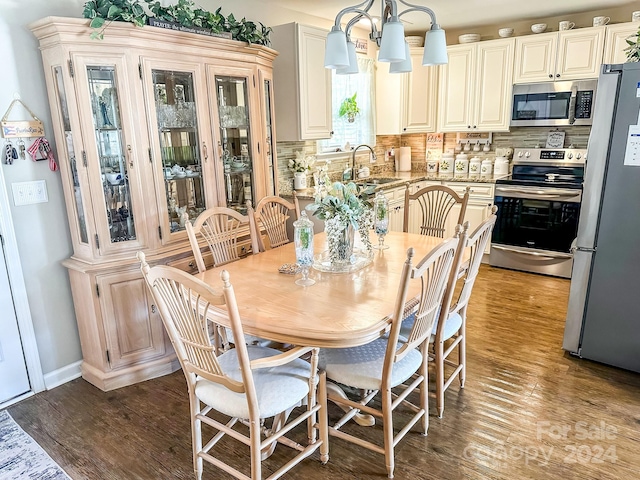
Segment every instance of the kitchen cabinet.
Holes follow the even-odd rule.
[[[630,22],[628,23],[624,23],[605,26],[606,30],[604,48],[603,63],[608,64],[626,63],[626,54],[624,51],[628,46],[626,39],[638,32],[639,26],[637,22]]]
[[[385,62],[378,62],[376,68],[376,97],[377,135],[395,135],[409,133],[427,133],[436,131],[437,121],[438,66],[425,66],[421,65],[423,52],[421,48],[411,49],[412,67],[412,72],[399,74],[389,73],[389,64]]]
[[[510,118],[512,78],[515,39],[503,39],[448,47],[449,63],[440,67],[439,116],[439,131],[447,132],[470,131],[508,131]]]
[[[558,32],[525,36],[516,38],[514,84],[560,80],[569,80],[589,78],[597,78],[602,61],[605,33],[605,27],[590,27]]]
[[[82,374],[89,381],[105,391],[175,371],[179,366],[140,272],[136,252],[144,251],[150,264],[176,264],[187,270],[191,250],[184,224],[212,206],[228,206],[245,214],[247,201],[255,202],[277,191],[272,82],[272,63],[277,53],[270,48],[223,39],[151,27],[137,28],[125,22],[113,22],[101,42],[90,39],[91,30],[84,19],[49,17],[30,25],[40,44],[74,255],[63,262],[69,271],[83,355]]]
[[[330,138],[332,131],[332,107],[331,70],[324,67],[324,56],[327,34],[326,30],[294,23],[274,26],[271,35],[271,45],[280,53],[274,62],[274,78],[276,123],[279,141],[291,141],[314,140]]]

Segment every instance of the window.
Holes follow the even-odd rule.
[[[374,60],[369,58],[358,58],[359,73],[350,75],[336,75],[335,69],[332,74],[332,118],[334,135],[329,139],[318,141],[318,153],[324,153],[334,152],[343,147],[347,142],[353,147],[363,143],[371,146],[375,146],[375,107]],[[349,122],[346,117],[340,117],[339,112],[341,104],[346,98],[353,97],[354,93],[360,111],[353,122]]]

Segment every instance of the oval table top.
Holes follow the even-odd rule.
[[[220,272],[227,269],[234,289],[245,333],[274,341],[302,346],[337,348],[357,346],[373,341],[387,331],[397,294],[403,264],[410,246],[415,249],[414,266],[444,239],[409,233],[391,232],[385,236],[385,244],[391,248],[384,250],[374,250],[373,263],[353,273],[326,273],[310,268],[310,277],[317,281],[314,285],[305,287],[296,285],[294,280],[301,275],[290,275],[279,273],[279,268],[286,263],[295,263],[295,251],[293,242],[195,275],[215,288],[221,285]],[[315,234],[315,252],[318,254],[327,249],[325,233]],[[412,298],[420,292],[419,281],[411,281],[407,297]]]

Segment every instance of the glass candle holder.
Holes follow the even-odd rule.
[[[303,210],[298,220],[293,223],[294,229],[294,241],[296,256],[296,263],[301,267],[302,278],[296,279],[295,284],[303,286],[309,286],[315,284],[315,280],[308,277],[310,268],[313,264],[314,258],[314,247],[313,238],[314,240],[313,224],[307,216],[305,211]]]
[[[374,224],[375,232],[378,236],[378,245],[372,247],[381,250],[389,248],[388,245],[384,245],[384,238],[388,231],[389,223],[388,200],[382,192],[377,192],[377,193],[374,199]]]

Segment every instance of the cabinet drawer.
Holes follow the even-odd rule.
[[[471,187],[470,188],[470,197],[485,197],[493,199],[494,193],[494,184],[482,183],[446,183],[445,185],[452,189],[459,195],[463,195],[467,186]]]
[[[175,260],[167,263],[168,266],[174,267],[184,271],[188,273],[198,273],[196,264],[194,256],[190,254],[190,256]],[[212,255],[210,251],[203,251],[203,259],[207,268],[213,267],[213,259]]]

